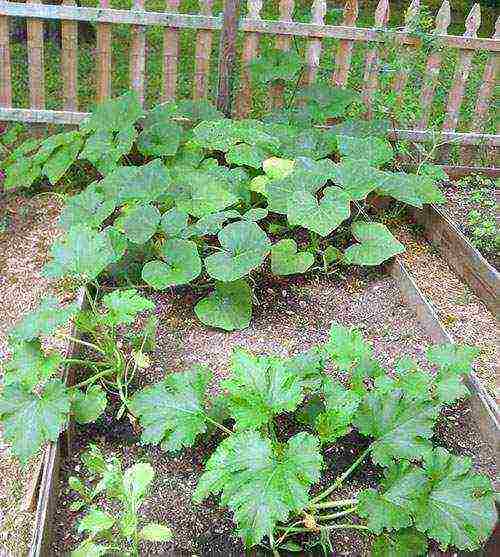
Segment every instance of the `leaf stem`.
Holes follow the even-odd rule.
[[[351,523],[345,523],[341,524],[335,524],[323,526],[318,527],[318,530],[314,530],[306,528],[297,528],[289,529],[289,533],[310,533],[320,531],[325,531],[341,529],[354,529],[358,530],[369,531],[368,527],[363,525]]]
[[[357,504],[357,499],[343,499],[345,500],[328,501],[323,503],[311,504],[309,506],[310,509],[317,509],[330,508],[341,507],[352,506]]]
[[[104,362],[96,362],[85,360],[74,358],[66,358],[68,359],[64,359],[64,363],[76,363],[88,366],[96,367],[94,366],[100,367],[107,366],[108,364]]]
[[[72,386],[71,389],[73,389],[80,388],[93,383],[97,381],[99,379],[114,372],[114,368],[108,368],[77,384]]]
[[[210,423],[224,432],[229,435],[233,435],[233,431],[232,431],[221,424],[220,424],[211,418],[209,416],[205,415],[205,419]]]
[[[63,339],[64,338],[71,341],[88,347],[99,352],[104,355],[106,354],[105,351],[100,348],[96,345],[92,343],[84,341],[73,336],[64,334],[65,335],[61,335]]]
[[[323,515],[318,516],[316,520],[328,520],[338,518],[353,513],[356,509],[356,507],[351,507],[351,508],[344,511],[340,511],[340,512]]]

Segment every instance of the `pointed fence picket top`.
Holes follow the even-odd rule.
[[[416,127],[419,131],[427,128],[432,107],[433,100],[441,66],[442,54],[438,48],[435,52],[431,53],[428,59],[424,76],[424,85],[421,94],[421,117]],[[436,17],[435,35],[446,35],[451,21],[451,12],[448,0],[444,0]]]
[[[164,31],[163,58],[163,78],[162,101],[169,101],[176,99],[177,90],[178,70],[179,48],[179,32],[178,28],[170,28],[166,27]],[[165,7],[167,12],[177,12],[180,4],[180,0],[166,0]]]
[[[335,87],[346,87],[348,78],[351,65],[352,53],[354,44],[354,40],[340,39],[335,62],[336,67],[332,79],[332,85]],[[357,19],[359,10],[358,5],[358,0],[347,0],[344,9],[343,26],[350,27],[354,27]]]
[[[210,30],[200,30],[197,34],[195,53],[195,70],[194,75],[193,98],[198,99],[205,98],[208,93],[210,62],[212,48],[213,32]],[[212,15],[212,10],[213,0],[199,0],[200,14],[207,16]]]
[[[242,118],[247,117],[251,110],[252,102],[252,95],[253,89],[251,75],[248,66],[251,61],[258,55],[259,45],[259,33],[248,32],[245,36],[241,59],[242,63],[240,89],[238,93],[235,111],[236,118]],[[247,18],[253,20],[261,20],[260,14],[262,9],[263,0],[247,0]]]
[[[112,88],[111,87],[111,53],[111,25],[108,23],[98,23],[97,28],[97,102],[102,102],[111,97]],[[100,7],[104,9],[109,8],[109,0],[100,0]]]
[[[306,51],[306,66],[303,83],[306,85],[311,85],[316,79],[317,72],[319,67],[322,48],[322,41],[318,38],[314,38],[309,40]],[[311,23],[319,26],[324,25],[324,20],[327,10],[327,4],[326,0],[314,0],[311,9]]]
[[[77,71],[78,61],[78,23],[74,21],[62,21],[61,26],[61,58],[63,85],[63,106],[66,111],[78,111],[78,75]],[[63,5],[76,6],[75,0],[63,0]]]
[[[373,114],[373,104],[374,98],[378,85],[378,77],[380,61],[379,49],[375,44],[372,48],[368,49],[365,60],[364,83],[362,98],[367,110],[367,117],[371,118]],[[389,19],[389,0],[380,0],[376,8],[374,21],[376,29],[380,29],[386,27]]]
[[[280,0],[279,9],[279,21],[285,23],[291,23],[295,4],[294,0]],[[271,108],[279,108],[283,106],[284,88],[282,84],[275,84],[270,87],[269,96]],[[275,42],[275,47],[280,50],[285,51],[290,50],[291,42],[291,37],[288,35],[277,35]]]

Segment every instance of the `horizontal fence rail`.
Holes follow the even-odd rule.
[[[96,23],[96,101],[101,102],[112,95],[112,27],[116,24],[129,25],[131,29],[130,54],[130,86],[144,103],[147,80],[147,28],[153,26],[163,27],[163,70],[161,102],[177,98],[180,78],[180,30],[194,30],[195,56],[192,96],[196,99],[208,97],[211,61],[214,33],[223,30],[224,17],[213,15],[213,0],[199,0],[200,14],[178,13],[181,2],[177,0],[165,0],[163,13],[146,11],[144,0],[134,0],[130,10],[109,8],[110,0],[100,0],[99,8],[79,7],[74,0],[62,0],[60,5],[39,4],[32,0],[23,3],[0,0],[0,120],[60,124],[78,124],[88,113],[78,111],[78,22]],[[496,23],[496,33],[490,38],[477,38],[481,17],[479,4],[474,5],[465,22],[465,33],[460,36],[446,34],[451,21],[449,1],[444,0],[436,16],[433,34],[433,46],[424,65],[419,103],[422,113],[413,130],[393,130],[393,138],[419,142],[436,141],[463,145],[461,155],[468,164],[477,146],[495,149],[499,147],[499,135],[484,133],[500,66],[500,17]],[[361,95],[369,118],[374,114],[374,100],[380,86],[379,77],[385,45],[377,46],[389,39],[401,49],[401,57],[411,58],[422,43],[422,37],[411,31],[412,19],[417,16],[421,7],[420,0],[410,0],[403,27],[393,30],[386,29],[390,7],[389,0],[380,0],[375,10],[372,28],[357,27],[359,0],[346,0],[341,25],[328,25],[324,23],[328,5],[326,0],[312,0],[309,23],[293,21],[294,0],[279,0],[279,20],[261,19],[263,0],[247,0],[247,15],[237,21],[237,32],[244,35],[238,96],[233,112],[236,117],[247,117],[252,109],[252,86],[248,65],[258,54],[260,37],[265,34],[275,37],[275,47],[285,51],[291,48],[291,40],[296,37],[305,40],[305,71],[302,84],[311,84],[317,80],[324,39],[338,39],[338,45],[334,49],[332,74],[330,80],[333,86],[345,87],[353,70],[353,47],[359,43],[368,43],[365,56]],[[46,110],[44,78],[44,23],[51,20],[61,21],[62,110]],[[13,17],[25,18],[27,29],[29,108],[13,107],[11,50],[8,19]],[[428,124],[444,55],[444,47],[454,49],[458,54],[445,108],[445,115],[442,130],[428,130]],[[458,120],[476,51],[487,54],[483,79],[478,85],[477,102],[466,132],[457,131]],[[410,78],[408,68],[401,68],[393,75],[392,92],[400,103]],[[283,105],[283,85],[273,83],[269,92],[269,106],[278,107]]]

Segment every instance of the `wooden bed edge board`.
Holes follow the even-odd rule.
[[[45,557],[51,555],[48,551],[51,539],[53,512],[55,508],[58,494],[59,468],[60,455],[64,437],[67,432],[62,432],[57,442],[49,444],[45,451],[43,470],[41,479],[39,483],[39,491],[31,544],[29,552],[29,557]],[[85,291],[82,287],[77,293],[76,302],[79,308],[85,307]],[[76,355],[78,351],[76,343],[70,342],[67,347],[66,353],[68,358]],[[63,376],[65,381],[69,383],[69,366],[66,365]],[[72,336],[76,334],[74,324],[71,331]]]
[[[402,260],[396,256],[391,268],[391,274],[396,281],[403,298],[415,311],[419,320],[428,333],[435,342],[454,342],[452,335],[443,327],[433,307],[419,288]],[[471,406],[476,416],[479,428],[484,439],[490,446],[497,447],[500,442],[500,410],[495,400],[488,393],[474,372],[464,381],[471,394]]]

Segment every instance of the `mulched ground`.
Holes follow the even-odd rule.
[[[151,297],[157,304],[156,313],[160,320],[158,346],[149,369],[138,380],[143,385],[158,381],[165,373],[182,371],[197,363],[209,366],[214,372],[213,393],[217,392],[219,381],[227,376],[230,353],[235,346],[242,346],[256,353],[292,355],[325,341],[332,322],[358,326],[373,344],[376,353],[387,367],[402,355],[412,356],[421,362],[429,340],[412,311],[401,302],[399,292],[393,281],[385,276],[364,273],[350,276],[341,282],[325,279],[288,285],[270,284],[264,290],[250,327],[243,331],[228,333],[206,328],[193,316],[191,294],[156,294]],[[197,506],[192,504],[191,497],[206,460],[220,438],[208,438],[196,447],[176,455],[169,454],[154,447],[137,445],[138,437],[125,417],[118,423],[110,412],[96,424],[77,430],[72,458],[64,460],[62,467],[62,496],[54,523],[55,539],[52,550],[54,555],[63,555],[78,543],[75,527],[80,515],[69,511],[69,505],[76,499],[68,490],[67,477],[81,473],[79,454],[92,442],[97,442],[106,454],[118,454],[127,465],[142,459],[155,466],[156,476],[150,496],[143,510],[146,520],[162,521],[170,525],[174,533],[174,541],[166,544],[147,545],[143,549],[144,555],[244,555],[243,548],[234,533],[230,514],[218,508],[216,499],[210,499]],[[445,410],[436,434],[436,441],[462,455],[471,455],[475,468],[495,477],[494,449],[485,445],[473,423],[467,402]],[[340,443],[326,449],[327,469],[318,490],[345,469],[364,448],[366,441],[353,432]],[[336,533],[332,541],[335,555],[369,555],[370,541],[365,537],[349,531]],[[380,474],[379,468],[369,464],[339,492],[339,497],[350,497],[366,487],[376,485]],[[285,436],[293,431],[295,425],[286,419],[279,425]],[[103,507],[109,506],[106,501],[100,501]]]

